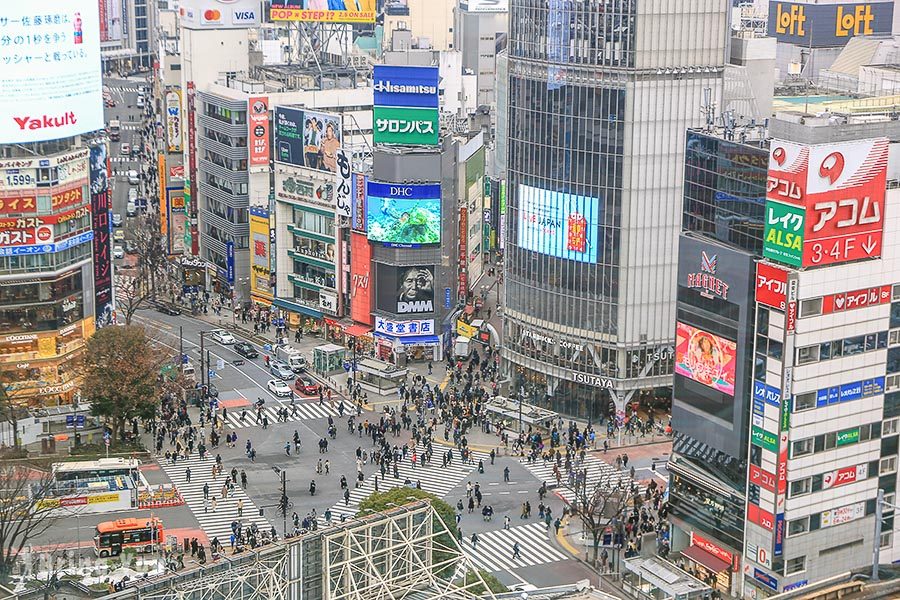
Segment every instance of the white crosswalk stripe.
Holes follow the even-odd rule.
[[[210,540],[217,536],[223,544],[228,545],[231,532],[231,522],[237,520],[242,522],[245,528],[253,523],[267,531],[271,526],[265,518],[260,516],[257,508],[241,487],[239,479],[232,496],[222,499],[222,488],[227,480],[230,469],[224,469],[223,474],[215,479],[212,478],[212,467],[215,463],[214,458],[199,459],[199,455],[195,452],[189,459],[180,460],[173,464],[163,461],[161,467],[179,491],[191,511]],[[205,512],[203,486],[208,482],[210,499]],[[238,518],[238,499],[243,500],[242,517]],[[214,496],[218,499],[216,511],[212,512],[211,500]],[[186,467],[191,468],[191,482],[186,482]]]
[[[318,402],[304,403],[295,403],[296,414],[292,414],[292,409],[289,404],[273,405],[267,405],[263,407],[263,413],[268,417],[269,425],[273,425],[279,423],[277,411],[282,408],[287,408],[288,412],[287,422],[296,422],[319,419],[324,419],[330,416],[337,417],[339,413],[336,402],[325,402],[321,406]],[[227,412],[226,421],[227,425],[233,429],[261,426],[256,420],[256,410],[251,406],[244,409],[232,409]],[[241,411],[246,409],[246,417],[241,421]]]
[[[628,470],[624,469],[619,471],[613,466],[591,455],[585,455],[585,464],[580,466],[576,470],[587,468],[587,489],[592,491],[598,482],[614,487],[620,480],[623,486],[629,486],[631,481]],[[570,483],[566,473],[564,460],[560,468],[561,478],[559,486],[553,471],[554,461],[545,462],[539,458],[535,463],[529,463],[525,458],[521,461],[528,471],[540,481],[546,482],[548,488],[556,491],[567,503],[571,503],[575,497],[575,493],[566,486]]]
[[[421,489],[442,498],[469,476],[477,465],[478,460],[489,461],[488,455],[481,452],[473,452],[473,462],[463,464],[455,451],[452,464],[442,467],[442,454],[447,452],[444,447],[434,445],[432,460],[423,467],[421,461],[424,449],[423,445],[417,445],[417,466],[413,467],[411,461],[411,455],[399,463],[397,473],[399,477],[394,478],[392,469],[387,469],[383,478],[378,471],[378,491],[383,492],[403,486],[408,479],[413,488],[417,482],[421,484]],[[333,521],[339,520],[341,516],[352,517],[357,513],[359,502],[375,491],[375,475],[369,475],[359,488],[353,488],[354,481],[348,477],[348,483],[351,487],[348,505],[342,498],[331,509]],[[324,523],[326,519],[322,515],[319,520]]]
[[[109,89],[121,92],[136,93],[144,92],[144,88],[140,87],[130,87],[118,86],[114,85],[109,87],[111,88]]]
[[[531,524],[477,534],[477,544],[473,547],[470,536],[459,543],[464,552],[476,566],[490,572],[500,572],[567,560],[573,558],[551,544],[546,527],[543,523],[537,522]],[[519,545],[520,557],[513,559],[513,546],[516,541]],[[457,573],[457,577],[461,577],[464,573]],[[464,568],[461,564],[460,571]]]

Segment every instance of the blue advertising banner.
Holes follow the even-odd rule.
[[[393,245],[408,246],[441,243],[441,186],[437,184],[414,185],[381,183],[368,181],[366,191],[366,228],[369,240]]]
[[[547,190],[520,184],[518,188],[520,210],[518,218],[518,242],[520,247],[558,258],[590,263],[596,262],[598,254],[598,233],[601,214],[600,199],[562,192]]]
[[[439,104],[438,88],[439,84],[439,71],[437,67],[374,65],[374,105],[385,107],[405,107],[438,108]]]
[[[87,231],[87,232],[50,244],[21,246],[17,246],[0,248],[0,256],[10,256],[29,255],[61,252],[77,245],[90,241],[94,239],[94,231]]]
[[[838,403],[857,400],[868,397],[884,394],[885,382],[884,376],[871,379],[864,380],[827,388],[823,388],[816,391],[816,408]]]
[[[777,407],[780,407],[781,399],[781,390],[757,380],[754,380],[754,398],[760,400]]]
[[[445,288],[444,293],[444,307],[447,309],[451,308],[452,304],[451,293],[451,288]]]
[[[775,537],[774,548],[774,556],[778,557],[783,555],[783,549],[785,534],[785,518],[783,512],[775,515],[775,524],[774,533]]]
[[[226,279],[229,284],[233,284],[235,280],[235,266],[234,243],[229,241],[230,242],[226,242],[226,263],[227,267],[226,274]]]
[[[762,570],[758,568],[754,568],[754,579],[761,583],[767,587],[774,591],[778,591],[778,582],[776,578]]]

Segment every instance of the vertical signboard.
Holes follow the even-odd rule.
[[[462,206],[459,210],[459,233],[458,266],[458,301],[464,304],[467,300],[468,292],[467,251],[468,225],[468,214],[466,206]]]
[[[365,175],[359,174],[353,174],[353,200],[351,221],[353,230],[362,232],[366,232],[366,219],[365,208],[367,179]]]
[[[356,322],[371,325],[375,324],[372,314],[371,274],[372,256],[371,245],[364,234],[353,231],[351,235],[350,302],[350,316]]]
[[[269,120],[268,97],[252,97],[248,99],[248,113],[249,165],[252,171],[256,171],[255,167],[263,167],[268,168],[269,162]]]
[[[251,296],[254,300],[261,301],[266,304],[271,303],[273,292],[271,284],[271,271],[272,253],[270,233],[270,212],[262,207],[250,207],[250,282]]]
[[[185,227],[185,247],[195,256],[199,254],[199,237],[197,215],[197,180],[196,131],[196,89],[193,81],[187,81],[187,105],[188,157],[188,178],[185,183],[185,210],[191,224]]]
[[[95,310],[95,324],[98,329],[112,322],[113,305],[112,282],[112,266],[110,242],[110,224],[109,215],[111,207],[108,179],[108,149],[106,143],[100,143],[90,147],[90,178],[91,212],[93,235],[93,255]]]
[[[337,218],[349,219],[352,214],[352,196],[353,192],[351,163],[346,151],[342,148],[338,148],[336,156],[336,162],[337,168],[335,174],[335,209]]]
[[[763,262],[758,262],[757,265],[755,291],[755,298],[758,303],[780,311],[786,310],[787,278],[788,274],[785,270],[770,264]]]
[[[235,251],[234,242],[230,241],[226,241],[226,276],[227,282],[231,285],[233,285],[235,281]]]
[[[170,208],[167,201],[166,176],[166,160],[165,153],[160,152],[158,155],[158,182],[159,192],[160,232],[162,237],[167,239],[169,230],[168,223],[168,217]]]
[[[182,152],[182,147],[183,134],[182,127],[181,102],[181,91],[173,89],[166,92],[165,99],[165,111],[168,152]]]

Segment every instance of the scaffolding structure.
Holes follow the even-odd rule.
[[[147,582],[103,598],[127,600],[398,600],[423,598],[456,600],[495,599],[478,570],[463,553],[451,530],[429,502],[417,500],[389,511],[351,519],[344,523],[238,555],[226,557],[212,565]],[[452,581],[454,574],[471,574],[456,582]]]

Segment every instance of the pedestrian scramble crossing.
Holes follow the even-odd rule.
[[[233,493],[226,498],[222,499],[222,488],[229,477],[230,468],[223,468],[223,473],[213,480],[212,468],[215,463],[215,458],[208,456],[201,461],[196,451],[190,458],[178,460],[174,465],[162,460],[161,467],[181,494],[189,508],[210,540],[217,536],[221,543],[228,545],[231,532],[231,523],[236,520],[242,522],[244,528],[255,522],[262,530],[267,531],[272,527],[265,518],[260,516],[257,508],[241,487],[239,478]],[[209,502],[205,503],[203,489],[209,483]],[[238,500],[243,500],[242,517],[238,517]],[[191,471],[191,482],[187,483],[186,470],[189,466]],[[217,497],[217,507],[214,513],[212,509],[213,496]]]
[[[489,462],[488,454],[480,452],[472,452],[472,462],[463,463],[459,457],[459,453],[455,449],[452,464],[442,467],[442,454],[446,454],[446,448],[433,444],[433,455],[430,462],[422,466],[421,459],[425,449],[421,444],[416,447],[417,459],[416,467],[412,467],[411,452],[398,465],[398,477],[394,477],[392,468],[386,470],[384,476],[380,474],[380,469],[366,475],[366,479],[359,488],[353,488],[355,481],[348,474],[348,484],[350,488],[349,503],[345,503],[343,497],[331,508],[332,522],[339,522],[341,517],[350,518],[356,515],[360,501],[375,492],[376,477],[379,493],[403,486],[408,479],[410,487],[415,487],[418,481],[421,485],[421,489],[442,498],[455,488],[474,471],[479,460],[483,460],[486,466]],[[325,516],[321,515],[320,522],[325,523]]]
[[[261,411],[268,417],[269,427],[284,421],[278,421],[278,409],[287,408],[288,412],[287,422],[297,422],[320,419],[324,419],[330,416],[337,418],[339,414],[338,403],[325,401],[322,405],[317,402],[303,403],[295,403],[296,412],[288,403],[265,405]],[[235,429],[261,426],[261,421],[257,424],[256,415],[256,410],[252,405],[244,408],[229,409],[226,414],[225,420],[228,427]],[[241,413],[245,411],[245,416],[241,420]],[[335,423],[337,428],[341,424]]]
[[[587,491],[594,490],[600,481],[606,486],[615,487],[619,481],[627,490],[631,483],[628,469],[618,470],[613,466],[592,455],[586,455],[584,465],[576,466],[575,471],[587,469]],[[524,457],[520,462],[538,480],[546,483],[548,489],[552,489],[563,498],[566,503],[571,504],[575,498],[575,494],[570,487],[570,480],[566,473],[564,459],[560,468],[561,478],[559,486],[553,472],[554,460],[545,462],[540,458],[531,464]]]
[[[477,543],[473,546],[469,535],[459,543],[464,553],[475,566],[492,573],[503,572],[510,572],[514,570],[567,560],[573,557],[553,545],[549,539],[546,525],[540,522],[535,522],[529,524],[477,534]],[[454,580],[462,577],[465,573],[465,565],[463,561],[457,569]],[[519,545],[519,557],[513,559],[513,546],[517,541]]]

